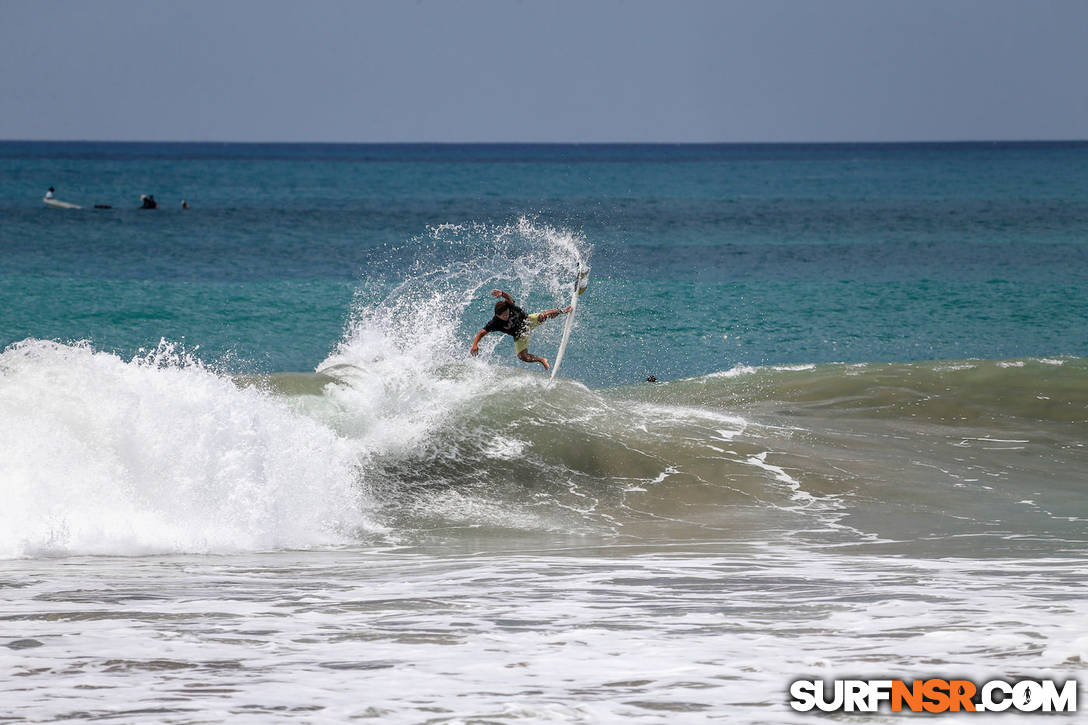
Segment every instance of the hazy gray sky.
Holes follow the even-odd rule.
[[[382,0],[291,2],[283,0],[0,1],[0,139],[43,139],[285,141],[834,141],[1088,138],[1088,0],[834,0],[670,1],[626,0]]]

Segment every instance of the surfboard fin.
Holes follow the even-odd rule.
[[[588,287],[588,278],[590,270],[587,266],[586,268],[579,267],[577,274],[577,280],[576,285],[577,293],[580,295],[584,293]]]

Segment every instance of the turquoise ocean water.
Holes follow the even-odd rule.
[[[491,250],[498,229],[522,219],[577,235],[591,251],[595,282],[565,372],[595,387],[705,374],[739,365],[1088,355],[1088,144],[1020,144],[763,146],[349,146],[193,144],[54,144],[0,144],[2,224],[0,232],[0,341],[6,344],[28,337],[92,341],[96,347],[130,354],[164,338],[199,347],[207,361],[228,355],[239,370],[312,371],[338,343],[362,285],[373,295],[396,284],[423,256],[414,248],[438,225],[477,225],[480,229],[426,250],[435,268]],[[54,213],[39,202],[50,185],[61,199],[84,205],[111,204],[113,210]],[[485,320],[487,301],[482,294],[458,321],[467,340]],[[558,305],[557,296],[534,295],[531,287],[520,295],[529,307]],[[163,206],[157,213],[137,212],[139,193],[153,193]],[[520,240],[509,239],[499,254],[518,256]]]
[[[1058,678],[1082,676],[1088,648],[1083,606],[1088,589],[1088,143],[833,145],[333,145],[1,143],[0,157],[0,694],[11,722],[109,719],[126,722],[506,722],[812,722],[786,704],[795,678]],[[515,359],[510,339],[491,334],[473,359],[468,348],[502,287],[530,311],[566,304],[579,259],[593,269],[556,382]],[[562,328],[552,321],[533,332],[532,352],[554,358]],[[48,209],[41,200],[48,186],[81,210]],[[139,211],[139,194],[154,194],[162,208]],[[887,711],[865,722],[899,722]]]

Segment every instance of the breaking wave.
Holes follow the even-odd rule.
[[[488,289],[501,286],[531,306],[553,306],[569,289],[570,271],[589,246],[576,234],[522,220],[506,227],[440,227],[410,245],[418,262],[399,280],[364,279],[343,339],[315,372],[236,377],[210,368],[167,343],[127,360],[88,345],[26,340],[0,353],[0,557],[171,552],[223,552],[335,545],[494,530],[541,531],[633,541],[794,538],[811,545],[897,546],[905,542],[966,541],[998,551],[1034,540],[1084,542],[1088,517],[1080,472],[1088,467],[1083,431],[1088,420],[1088,361],[1074,358],[737,368],[697,378],[600,390],[514,366],[507,341],[488,337],[478,359],[467,356],[468,340],[488,313]]]

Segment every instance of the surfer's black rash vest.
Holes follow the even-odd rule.
[[[520,308],[515,305],[511,305],[506,308],[510,311],[509,320],[503,320],[496,316],[491,319],[483,328],[488,332],[502,332],[516,338],[520,337],[530,331],[526,322],[527,314]]]

